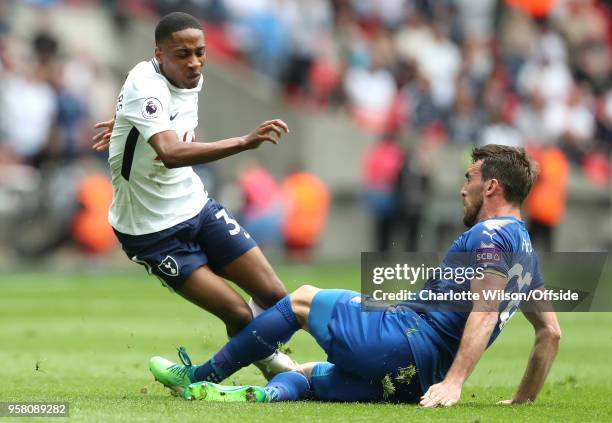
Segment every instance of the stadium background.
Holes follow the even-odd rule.
[[[154,354],[171,355],[174,344],[185,343],[203,358],[225,337],[219,323],[163,290],[129,261],[107,235],[105,213],[108,201],[105,179],[91,176],[107,175],[105,154],[91,151],[92,123],[111,117],[120,86],[132,65],[153,55],[153,29],[159,16],[174,10],[188,11],[204,20],[208,53],[204,89],[200,97],[198,139],[213,140],[245,133],[262,120],[279,116],[291,126],[291,134],[276,147],[270,145],[199,169],[207,188],[236,214],[245,214],[245,185],[240,179],[259,162],[271,203],[282,198],[287,175],[301,168],[322,181],[332,201],[312,254],[287,254],[279,237],[266,240],[265,251],[290,290],[305,282],[327,287],[358,288],[359,252],[380,249],[381,230],[391,230],[387,248],[401,252],[408,244],[421,251],[441,251],[462,229],[459,191],[471,146],[489,142],[524,145],[539,159],[544,152],[562,152],[562,159],[552,166],[542,205],[534,209],[552,230],[552,251],[609,251],[612,240],[610,165],[612,116],[612,10],[607,2],[584,0],[501,1],[299,0],[131,0],[125,1],[63,0],[0,1],[0,269],[0,329],[10,347],[0,351],[1,361],[14,363],[0,389],[0,400],[71,399],[81,419],[106,421],[112,406],[119,420],[153,419],[159,413],[176,411],[176,419],[194,417],[147,380],[145,359]],[[610,344],[608,314],[561,315],[565,341],[542,400],[529,418],[548,420],[553,409],[557,419],[605,420],[610,408],[596,399],[612,392],[605,350]],[[508,418],[503,412],[473,407],[509,395],[519,379],[530,345],[529,330],[523,321],[510,323],[500,344],[485,356],[462,398],[469,404],[455,414],[437,414],[443,418]],[[371,197],[390,189],[400,200],[389,217]],[[321,353],[301,335],[293,343],[296,359],[307,360]],[[343,420],[343,408],[300,408],[302,414]],[[396,411],[384,407],[354,411],[365,419],[396,416]],[[241,382],[262,382],[255,370],[246,369],[236,377]],[[260,422],[278,413],[292,417],[291,407],[263,410]],[[410,238],[400,220],[419,223],[417,240]],[[379,141],[393,138],[393,147],[377,156]],[[226,417],[233,408],[204,409]],[[32,380],[48,393],[32,392]],[[420,185],[405,185],[406,180],[427,181]]]
[[[89,149],[93,123],[113,115],[115,99],[126,73],[136,62],[152,57],[152,32],[158,16],[171,10],[186,10],[206,20],[208,59],[200,105],[199,139],[213,140],[245,133],[261,120],[277,115],[288,122],[293,130],[278,149],[270,146],[201,168],[206,187],[238,215],[244,206],[237,175],[254,157],[279,182],[289,173],[300,168],[316,175],[330,189],[332,206],[314,258],[329,260],[354,260],[360,251],[375,250],[375,215],[363,200],[363,192],[379,182],[364,170],[364,161],[378,139],[394,132],[404,152],[410,180],[427,175],[427,188],[406,186],[407,214],[420,214],[418,240],[412,249],[441,251],[461,228],[459,195],[467,153],[472,144],[494,142],[528,146],[533,151],[560,146],[570,164],[566,199],[560,187],[546,188],[559,193],[544,199],[545,209],[559,209],[559,216],[544,216],[554,229],[552,251],[608,251],[612,237],[610,215],[610,156],[612,117],[612,92],[610,86],[610,9],[603,2],[581,1],[541,2],[552,5],[548,20],[533,17],[512,2],[424,1],[313,1],[303,4],[293,1],[139,1],[3,1],[0,26],[2,100],[0,115],[0,262],[10,265],[35,258],[58,264],[58,250],[63,258],[78,257],[77,262],[102,259],[121,266],[124,260],[108,260],[109,254],[78,254],[85,249],[65,241],[74,237],[77,192],[85,174],[106,173],[104,152],[96,155]],[[404,233],[397,228],[394,249],[405,249]],[[282,260],[272,243],[267,254]],[[93,226],[105,226],[98,212]],[[551,176],[565,181],[563,169]],[[383,160],[381,170],[394,167]]]

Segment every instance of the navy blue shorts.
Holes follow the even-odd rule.
[[[129,235],[114,231],[124,251],[132,261],[145,266],[149,273],[160,278],[163,284],[174,290],[178,290],[194,270],[202,266],[208,264],[213,270],[218,269],[239,257],[257,245],[251,237],[222,205],[210,197],[201,212],[193,218],[167,229],[154,233],[142,235]]]
[[[405,332],[410,332],[412,319],[400,318],[391,310],[362,312],[360,293],[346,290],[322,290],[314,296],[308,319],[310,332],[328,355],[328,362],[319,363],[314,366],[311,377],[312,388],[317,399],[332,401],[362,401],[418,402],[422,392],[419,378],[416,374],[410,379],[398,377],[410,368],[418,370]],[[390,381],[395,389],[393,393],[383,388],[383,379]]]

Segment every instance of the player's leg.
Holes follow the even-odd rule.
[[[275,376],[265,387],[253,386],[223,386],[208,382],[199,382],[188,385],[184,393],[184,398],[191,400],[246,402],[279,402],[296,401],[311,398],[324,401],[359,402],[371,402],[383,400],[383,385],[362,379],[346,372],[329,362],[313,362],[302,365],[298,371],[283,372]]]
[[[221,267],[222,275],[234,282],[248,293],[261,308],[266,309],[274,305],[287,294],[286,289],[259,247],[255,246],[237,258]]]
[[[250,235],[239,224],[227,209],[211,198],[203,211],[201,224],[198,231],[197,241],[207,256],[212,269],[218,274],[236,283],[252,296],[251,308],[254,316],[275,304],[286,295],[285,288],[267,260]],[[254,363],[262,372],[266,378],[270,379],[274,374],[295,368],[296,364],[291,358],[282,353],[275,351],[271,354]]]
[[[329,334],[325,332],[327,325],[325,319],[330,319],[336,299],[347,296],[352,297],[359,294],[350,291],[338,290],[323,290],[310,286],[303,286],[290,295],[285,297],[252,321],[226,344],[210,359],[202,365],[195,367],[192,380],[201,381],[220,382],[241,368],[267,357],[276,351],[279,345],[287,342],[298,329],[312,330],[318,342],[325,348],[329,338]],[[323,316],[309,319],[309,315],[314,316],[311,312],[311,304],[315,304],[317,312]]]
[[[225,281],[215,274],[217,278],[221,280],[222,284],[214,283],[210,280],[199,279],[186,283],[184,289],[178,292],[190,301],[214,314],[224,321],[227,327],[227,333],[230,338],[248,324],[252,319],[265,311],[251,299],[247,305],[237,292],[228,286]],[[268,381],[278,373],[293,369],[298,365],[288,355],[279,352],[275,352],[254,363],[263,374]],[[207,272],[212,273],[209,268]]]
[[[221,276],[234,282],[252,296],[257,304],[265,309],[272,306],[287,294],[284,286],[263,254],[253,239],[240,225],[228,210],[211,197],[203,210],[201,226],[198,232],[197,241],[207,256],[212,269]]]
[[[225,386],[206,381],[193,383],[187,386],[183,394],[183,398],[190,400],[201,400],[215,402],[269,402],[296,401],[301,399],[305,399],[309,396],[310,388],[310,384],[306,376],[302,373],[298,371],[289,371],[277,374],[265,387],[248,385],[246,386]]]
[[[232,336],[238,332],[252,320],[252,313],[250,308],[243,299],[225,280],[214,273],[209,267],[205,265],[193,271],[184,283],[176,292],[194,304],[210,312],[222,320],[226,326],[228,336]]]
[[[249,323],[246,327],[233,337],[212,357],[202,365],[195,367],[194,379],[198,381],[208,381],[218,383],[237,371],[241,368],[266,358],[275,353],[279,345],[287,342],[296,331],[300,329],[300,325],[291,309],[291,302],[290,297],[286,296],[275,305],[271,307]]]
[[[308,285],[304,285],[291,294],[292,309],[301,327],[312,335],[320,346],[329,354],[329,348],[331,340],[331,334],[329,330],[329,324],[332,320],[332,316],[337,304],[360,300],[361,296],[358,292],[340,289],[321,289]]]
[[[336,365],[328,362],[320,362],[313,365],[310,373],[309,380],[313,398],[323,401],[356,402],[375,402],[383,400],[384,394],[382,381],[372,381],[360,378],[356,375],[345,371]]]
[[[200,220],[200,214],[192,219],[160,232],[138,236],[116,233],[128,257],[134,262],[145,266],[149,274],[157,276],[165,286],[176,292],[193,303],[219,317],[226,325],[229,336],[234,334],[247,324],[252,318],[251,310],[238,293],[231,288],[224,280],[213,272],[208,265],[209,259],[199,244],[191,239],[197,234]]]

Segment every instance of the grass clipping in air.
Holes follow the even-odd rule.
[[[409,384],[412,380],[416,373],[416,368],[413,364],[404,368],[399,368],[397,376],[394,378],[392,378],[391,374],[387,374],[382,380],[383,395],[383,399],[387,399],[396,392],[396,388],[393,380],[398,383],[403,384]]]

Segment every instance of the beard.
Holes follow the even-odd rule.
[[[477,223],[478,216],[483,204],[483,198],[484,197],[480,196],[475,203],[465,209],[463,218],[463,222],[466,227],[470,228]]]

